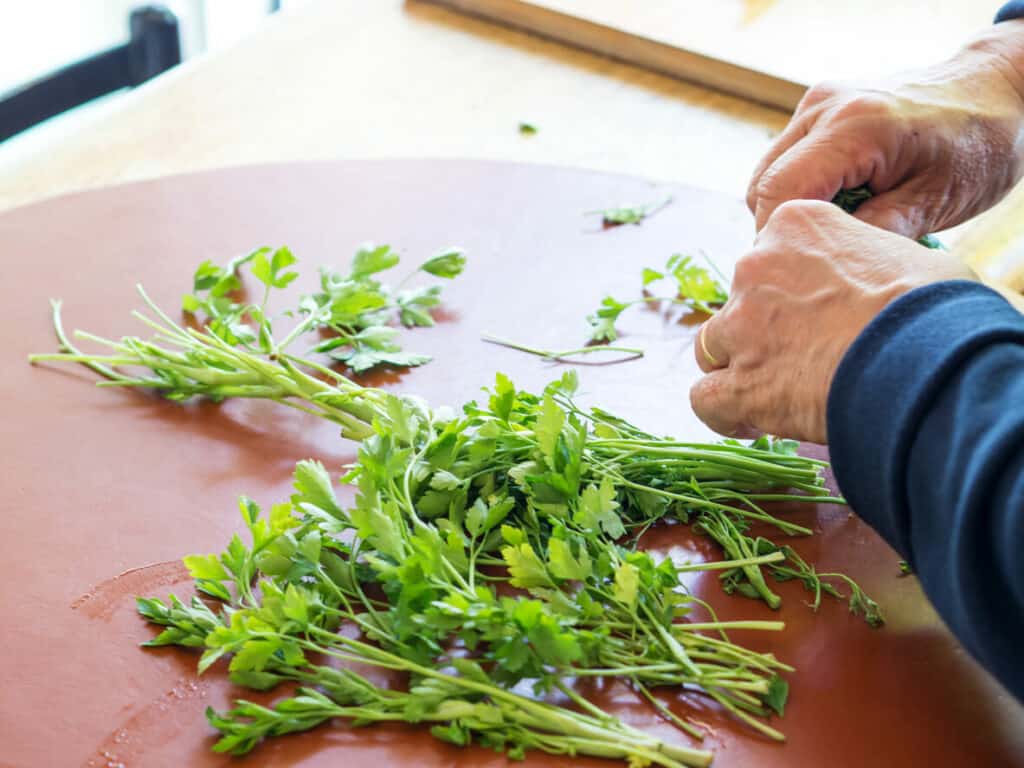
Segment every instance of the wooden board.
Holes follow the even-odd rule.
[[[173,309],[200,259],[223,259],[260,244],[290,244],[307,269],[295,292],[312,288],[314,264],[346,264],[357,243],[386,240],[414,260],[452,242],[466,247],[471,263],[465,275],[448,287],[438,326],[406,334],[407,347],[436,356],[425,368],[377,376],[371,382],[452,405],[473,398],[499,369],[531,389],[561,374],[561,367],[478,341],[482,330],[544,345],[572,346],[583,337],[583,317],[607,290],[624,296],[635,289],[641,266],[660,263],[675,250],[708,252],[727,269],[751,238],[749,218],[738,200],[685,187],[664,187],[633,178],[542,167],[465,161],[351,161],[244,168],[177,177],[65,197],[0,216],[0,243],[8,273],[0,288],[5,321],[0,328],[0,418],[5,434],[4,513],[0,518],[4,654],[0,655],[0,767],[49,766],[397,766],[504,765],[504,758],[478,749],[463,751],[435,741],[422,728],[325,728],[270,743],[242,761],[214,755],[202,710],[239,696],[218,667],[197,680],[194,655],[176,649],[142,650],[137,645],[153,633],[134,613],[133,596],[189,592],[180,555],[218,550],[239,527],[234,498],[244,492],[265,505],[287,496],[293,462],[312,455],[336,470],[355,455],[329,425],[267,403],[179,406],[137,393],[92,388],[88,371],[27,366],[25,355],[54,348],[46,299],[63,297],[66,323],[112,337],[139,331],[127,313],[138,304],[132,286],[141,280],[158,303]],[[742,638],[796,665],[784,727],[789,744],[768,743],[715,711],[703,710],[718,768],[807,768],[1024,766],[1024,712],[963,653],[929,608],[913,578],[898,578],[897,556],[843,507],[818,507],[793,513],[821,534],[793,545],[824,568],[847,571],[881,602],[890,617],[887,628],[874,632],[834,601],[812,615],[797,584],[780,585],[785,604],[777,615],[753,601],[724,597],[712,576],[691,585],[726,618],[783,618],[788,628],[777,636]],[[692,359],[694,328],[640,309],[622,320],[625,340],[647,348],[646,358],[625,365],[579,367],[585,403],[599,403],[653,430],[701,439],[711,437],[688,410],[687,389],[699,374]],[[668,194],[676,201],[642,226],[603,231],[581,211]],[[674,732],[623,688],[598,690],[599,700],[637,726],[669,736]],[[661,529],[644,542],[681,558],[711,556],[713,550],[678,527]],[[529,757],[526,766],[566,765],[568,761]],[[693,701],[673,696],[672,706],[684,713]]]
[[[922,0],[869,0],[857,3],[824,3],[813,0],[647,0],[641,3],[625,3],[620,0],[432,0],[443,4],[652,69],[788,110],[794,109],[806,86],[825,79],[861,79],[934,63],[954,53],[973,31],[990,23],[997,5],[969,0],[939,3]]]
[[[69,134],[55,137],[20,157],[8,141],[0,150],[0,210],[85,188],[241,164],[332,159],[340,157],[463,157],[567,165],[660,178],[741,194],[757,161],[787,120],[780,112],[429,4],[412,0],[322,0],[274,15],[253,34],[228,49],[194,59],[122,96],[116,109],[104,110]],[[516,128],[521,120],[540,126],[538,135],[523,138]]]

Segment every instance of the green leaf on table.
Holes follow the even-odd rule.
[[[326,352],[334,359],[348,365],[357,375],[380,365],[388,365],[398,367],[412,367],[428,363],[432,358],[427,355],[405,352],[394,340],[399,333],[397,329],[384,326],[371,326],[349,337],[319,345],[317,350]]]
[[[615,600],[630,608],[636,607],[639,584],[639,571],[635,566],[629,563],[622,563],[615,571],[612,594]]]
[[[537,418],[534,430],[541,452],[550,468],[556,466],[556,450],[559,437],[565,424],[565,414],[551,395],[546,395],[543,400],[540,412]]]
[[[768,690],[764,697],[764,703],[780,717],[784,715],[785,706],[788,698],[789,688],[788,682],[776,674],[769,683]]]
[[[582,657],[583,653],[577,640],[572,633],[563,630],[559,625],[557,620],[549,614],[545,613],[540,615],[534,626],[528,630],[528,637],[541,661],[557,668],[567,667]]]
[[[357,505],[349,512],[352,522],[356,525],[358,535],[375,546],[382,553],[391,557],[400,562],[408,553],[401,527],[396,518],[397,514],[390,503],[382,506],[376,496],[372,499],[362,493],[357,499]]]
[[[369,243],[360,247],[355,254],[350,271],[350,279],[358,280],[394,267],[400,262],[400,256],[388,245],[377,245]]]
[[[419,269],[424,272],[442,278],[451,279],[462,273],[466,263],[466,257],[464,251],[458,248],[448,248],[435,255],[422,264]]]
[[[494,416],[503,421],[508,421],[514,407],[516,399],[516,388],[509,377],[499,371],[495,376],[495,385],[489,400],[489,406]]]
[[[551,574],[560,579],[567,580],[584,581],[592,574],[592,565],[590,557],[585,546],[579,546],[579,555],[574,555],[569,542],[559,538],[550,538],[548,545],[548,566]]]
[[[640,205],[627,205],[591,211],[587,211],[588,215],[601,215],[603,224],[607,227],[617,226],[627,224],[639,225],[643,220],[670,203],[673,198],[669,197],[664,199]]]
[[[252,639],[245,642],[232,658],[228,668],[232,672],[261,672],[279,649],[282,644],[277,640]]]
[[[501,548],[501,554],[507,566],[511,577],[510,584],[515,587],[526,589],[554,586],[543,564],[530,544],[525,541],[517,545],[509,545]]]
[[[518,126],[519,134],[525,136],[532,136],[538,134],[538,127],[533,124],[526,122],[520,122]]]
[[[708,270],[694,263],[692,257],[675,254],[667,261],[666,270],[677,282],[677,298],[691,302],[699,309],[705,309],[713,305],[723,304],[728,298],[726,291],[716,279],[709,274]]]
[[[310,504],[336,518],[340,519],[344,518],[344,513],[337,499],[329,474],[319,461],[311,460],[304,460],[297,463],[294,471],[293,482],[295,493],[292,497],[292,502],[297,508],[304,504]]]
[[[183,558],[183,562],[192,577],[197,580],[201,579],[220,580],[228,579],[229,575],[216,554],[204,554],[202,555],[188,555]]]
[[[268,260],[266,252],[257,253],[253,259],[251,270],[254,276],[267,287],[281,289],[286,287],[299,276],[297,271],[284,271],[298,260],[287,247],[280,247],[274,251]]]
[[[584,531],[595,533],[602,531],[614,540],[625,535],[626,530],[617,511],[619,506],[616,490],[610,478],[605,476],[597,487],[592,484],[586,487],[580,495],[572,521]]]
[[[523,530],[509,525],[501,525],[500,532],[503,540],[508,544],[516,547],[525,542],[525,534]]]
[[[441,302],[440,298],[441,290],[440,286],[434,285],[401,291],[394,297],[399,311],[400,322],[407,327],[429,327],[435,325],[434,320],[429,311],[432,308],[438,306]]]
[[[664,278],[666,274],[650,268],[644,268],[642,271],[642,285],[645,287],[651,283]]]
[[[622,303],[607,295],[602,301],[600,307],[592,314],[587,317],[587,321],[590,327],[589,341],[599,343],[615,341],[618,337],[615,324],[622,312],[629,307],[630,303]]]

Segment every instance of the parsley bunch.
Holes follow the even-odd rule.
[[[429,363],[430,356],[404,352],[396,340],[399,330],[391,325],[396,321],[407,327],[429,327],[435,323],[429,311],[440,304],[441,286],[436,284],[405,289],[401,288],[417,273],[450,280],[462,273],[466,259],[461,249],[447,248],[424,262],[394,289],[377,279],[379,274],[400,264],[400,255],[389,246],[368,244],[358,248],[347,275],[324,268],[320,275],[320,291],[302,298],[297,309],[285,314],[310,318],[286,339],[289,344],[298,336],[322,329],[332,334],[312,349],[346,365],[357,375],[380,365],[407,367]],[[226,343],[252,351],[268,353],[268,340],[273,334],[272,318],[267,316],[266,307],[272,289],[284,289],[300,275],[289,269],[297,260],[288,248],[275,249],[260,248],[221,267],[208,260],[199,265],[193,276],[193,291],[183,296],[182,309],[191,315],[202,313],[211,332]],[[235,300],[242,288],[239,272],[245,265],[265,288],[260,304]]]
[[[777,621],[724,622],[679,583],[680,571],[717,571],[726,590],[780,605],[767,580],[797,579],[816,597],[851,589],[850,609],[878,622],[877,607],[846,575],[817,573],[789,547],[751,534],[753,524],[791,537],[812,531],[768,512],[763,504],[779,500],[841,503],[823,487],[823,462],[798,456],[791,441],[688,443],[650,434],[599,408],[583,411],[574,400],[576,377],[570,372],[538,394],[519,390],[500,373],[485,402],[468,402],[460,413],[430,408],[419,399],[367,388],[289,350],[290,343],[315,327],[343,331],[338,305],[348,289],[333,279],[301,309],[301,320],[278,341],[265,312],[244,314],[253,338],[241,338],[226,322],[193,329],[174,322],[140,291],[150,313],[136,315],[156,336],[112,341],[79,332],[78,336],[108,346],[109,354],[84,354],[64,334],[57,302],[53,314],[61,353],[31,358],[83,363],[104,377],[103,385],[151,388],[170,399],[246,397],[270,399],[339,424],[343,435],[360,441],[357,459],[342,480],[357,490],[354,503],[342,503],[325,468],[310,460],[296,465],[293,497],[264,513],[248,498],[239,502],[250,543],[235,535],[223,552],[185,558],[199,592],[216,601],[140,598],[140,614],[164,628],[150,644],[201,648],[200,673],[224,658],[236,683],[263,691],[285,680],[303,687],[271,708],[240,700],[229,712],[208,712],[209,723],[222,733],[217,750],[244,753],[267,737],[304,730],[338,716],[359,724],[394,720],[431,723],[434,736],[459,744],[478,743],[520,756],[528,749],[619,758],[637,765],[704,766],[712,759],[708,750],[657,740],[622,723],[583,698],[569,683],[583,677],[620,677],[693,739],[703,736],[696,724],[669,711],[651,692],[664,685],[698,692],[772,739],[784,738],[769,720],[784,711],[789,665],[731,641],[730,629],[780,631]],[[680,565],[642,550],[642,533],[662,519],[687,522],[722,546],[725,561]],[[379,687],[354,671],[324,666],[324,658],[406,672],[410,684],[400,689]],[[289,259],[265,253],[250,260],[271,283],[288,281]],[[347,282],[370,280],[392,257],[370,250]],[[549,693],[568,697],[574,710],[545,701]]]

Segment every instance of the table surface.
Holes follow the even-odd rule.
[[[458,0],[468,7],[485,9],[501,4],[534,7],[618,29],[655,41],[807,85],[821,80],[860,79],[925,66],[956,52],[971,33],[990,24],[998,4],[964,0],[946,0],[940,4],[926,0],[862,0],[856,3],[823,3],[818,0],[645,0],[641,10],[617,0],[500,0]],[[857,40],[856,53],[844,45],[836,45],[836,39]],[[793,35],[800,35],[801,45],[792,45]]]
[[[234,47],[192,61],[126,96],[121,104],[61,143],[18,163],[0,178],[0,209],[71,190],[186,171],[250,163],[349,157],[474,157],[569,165],[677,181],[740,194],[757,159],[788,118],[779,112],[413,0],[326,0],[268,18],[260,30]],[[523,120],[539,127],[537,135],[523,138],[517,130]]]
[[[322,0],[267,19],[260,30],[235,46],[195,60],[123,97],[119,103],[83,116],[81,126],[5,161],[0,179],[0,210],[75,190],[202,169],[251,163],[355,157],[470,157],[547,163],[634,174],[743,195],[751,169],[789,118],[784,113],[414,0]],[[1016,290],[1024,289],[1024,186],[1002,206],[947,238],[976,269]],[[639,26],[657,24],[664,3],[631,9]],[[794,24],[776,30],[788,48],[801,48],[803,27]],[[516,128],[522,120],[539,126],[539,134],[523,138]],[[745,5],[755,20],[772,4],[760,0]]]
[[[46,299],[63,298],[65,325],[112,337],[143,331],[128,314],[139,303],[132,287],[140,280],[160,305],[175,308],[198,261],[222,260],[260,244],[289,244],[306,267],[293,292],[311,289],[317,263],[341,267],[362,240],[387,241],[413,260],[454,242],[468,249],[468,271],[447,287],[438,325],[404,334],[407,347],[436,357],[424,368],[375,376],[370,382],[454,406],[476,396],[499,369],[534,391],[565,368],[479,341],[483,330],[550,347],[574,347],[584,335],[584,317],[606,291],[627,294],[645,265],[658,264],[675,250],[707,252],[727,271],[752,235],[742,204],[728,196],[625,177],[535,166],[457,161],[349,161],[216,171],[76,195],[0,215],[0,246],[11,274],[0,286],[6,321],[0,327],[0,422],[11,450],[5,457],[5,512],[0,517],[0,558],[9,573],[0,583],[5,632],[0,677],[0,766],[326,766],[371,763],[382,766],[504,765],[504,759],[482,750],[464,751],[435,741],[420,727],[350,730],[340,725],[273,741],[242,762],[215,755],[203,711],[238,696],[219,666],[197,679],[194,654],[176,649],[140,650],[153,631],[134,612],[134,595],[189,594],[188,578],[177,560],[185,553],[219,551],[240,525],[234,499],[244,492],[265,506],[288,495],[293,463],[312,455],[334,470],[354,459],[354,446],[339,439],[333,426],[268,402],[176,405],[141,393],[94,388],[88,370],[26,365],[27,353],[54,349]],[[758,602],[724,596],[712,574],[689,585],[724,618],[782,618],[785,632],[736,638],[794,664],[783,745],[769,743],[712,709],[699,708],[720,768],[862,768],[994,766],[1024,768],[1024,711],[965,655],[934,615],[913,578],[899,578],[896,555],[842,506],[809,506],[788,513],[818,534],[792,543],[803,556],[826,570],[846,571],[881,602],[890,623],[874,631],[833,600],[812,614],[797,583],[778,585],[785,604],[777,614]],[[619,322],[625,341],[646,348],[645,358],[624,364],[578,366],[584,404],[600,404],[652,430],[697,440],[711,437],[690,412],[686,392],[699,373],[691,354],[696,325],[640,308]],[[669,194],[675,202],[640,226],[603,231],[583,211]],[[630,723],[681,739],[628,691],[613,685],[591,692]],[[681,560],[718,557],[708,544],[676,526],[657,529],[643,543]],[[670,706],[685,714],[698,700],[669,694]],[[565,761],[531,757],[526,765],[566,765]]]

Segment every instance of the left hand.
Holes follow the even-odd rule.
[[[714,430],[726,435],[755,431],[821,443],[827,442],[826,403],[834,374],[845,352],[867,324],[893,300],[920,285],[947,280],[977,278],[965,264],[947,252],[930,250],[908,239],[859,221],[832,204],[818,201],[790,201],[777,208],[757,237],[753,250],[738,262],[728,303],[703,326],[695,345],[696,360],[706,375],[691,388],[691,403],[698,417]]]

